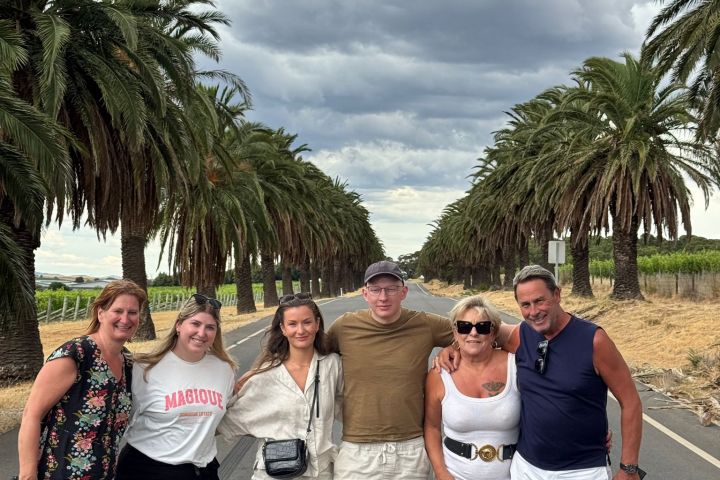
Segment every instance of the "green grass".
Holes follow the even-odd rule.
[[[638,273],[646,275],[663,274],[685,274],[716,273],[720,272],[720,251],[713,250],[693,253],[679,252],[668,254],[659,254],[638,257]],[[606,278],[614,278],[614,262],[610,260],[591,260],[589,267],[591,276]],[[572,264],[561,265],[561,271],[569,273],[572,271]]]

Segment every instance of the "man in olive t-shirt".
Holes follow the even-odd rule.
[[[332,324],[327,334],[342,357],[344,373],[343,440],[334,469],[334,479],[428,479],[431,469],[424,447],[423,436],[424,385],[429,355],[434,347],[445,347],[453,342],[452,328],[449,320],[438,315],[404,309],[401,305],[408,292],[398,266],[392,262],[382,261],[369,266],[366,272],[363,295],[370,309],[344,314]]]

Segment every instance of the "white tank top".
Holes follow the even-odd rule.
[[[516,380],[515,354],[508,354],[506,386],[502,392],[496,396],[487,398],[477,398],[464,395],[457,389],[451,375],[446,370],[441,370],[441,376],[445,389],[445,393],[442,403],[442,420],[444,435],[461,442],[474,444],[481,447],[488,444],[496,448],[500,445],[515,444],[518,439],[521,402]],[[450,473],[457,479],[510,480],[510,461],[502,462],[496,459],[488,463],[478,458],[473,460],[462,457],[448,450],[443,443],[444,460]]]

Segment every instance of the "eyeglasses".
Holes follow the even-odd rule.
[[[492,332],[492,322],[488,321],[478,322],[474,324],[469,321],[458,320],[454,323],[458,333],[463,335],[470,334],[474,327],[478,335],[486,335]]]
[[[204,305],[208,302],[214,309],[218,310],[222,307],[222,303],[215,298],[211,298],[199,293],[194,293],[192,297],[198,305]]]
[[[377,286],[369,286],[365,288],[370,294],[374,296],[379,296],[383,290],[387,296],[394,296],[401,292],[403,288],[402,286],[379,287]]]
[[[543,340],[538,343],[537,348],[537,352],[539,356],[535,362],[535,369],[541,376],[545,373],[547,366],[548,344],[548,340]]]
[[[295,300],[312,300],[312,296],[311,293],[305,292],[301,292],[294,294],[290,294],[280,297],[279,302],[280,305],[286,304],[291,302]]]

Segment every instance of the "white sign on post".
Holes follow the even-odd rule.
[[[555,264],[555,277],[558,284],[560,283],[559,276],[559,264],[565,264],[565,241],[556,241],[552,240],[554,241],[549,241],[548,250],[548,263]]]

